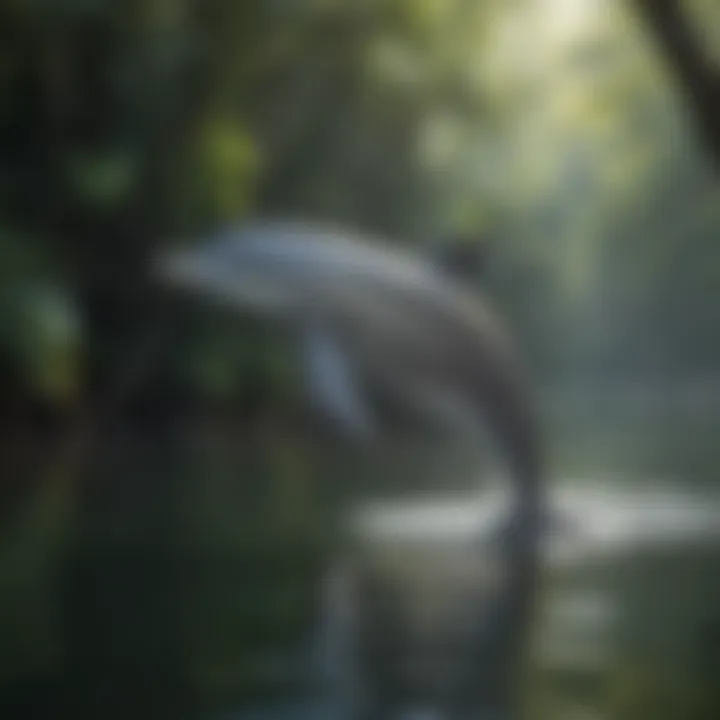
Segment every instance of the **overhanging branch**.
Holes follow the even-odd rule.
[[[716,164],[720,166],[720,75],[712,66],[709,59],[703,52],[701,46],[681,6],[680,0],[634,0],[651,30],[671,69],[676,76],[688,101],[693,118],[709,153]]]

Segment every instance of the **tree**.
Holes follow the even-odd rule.
[[[636,4],[647,22],[659,46],[684,90],[698,129],[714,162],[720,166],[720,74],[713,68],[711,60],[703,50],[699,41],[691,26],[688,16],[678,0],[636,0]]]

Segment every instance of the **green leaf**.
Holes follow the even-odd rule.
[[[23,322],[20,351],[23,357],[25,369],[30,386],[47,398],[59,401],[70,400],[79,391],[80,375],[81,330],[76,308],[67,293],[61,288],[48,285],[28,286],[21,295],[21,315]]]
[[[109,151],[103,154],[84,155],[76,156],[69,162],[67,170],[69,179],[81,201],[93,207],[108,209],[120,205],[131,193],[135,185],[138,173],[138,164],[135,158],[126,151]]]
[[[200,163],[206,186],[206,191],[213,215],[220,218],[228,218],[236,216],[248,207],[254,185],[254,181],[259,165],[259,152],[251,136],[240,123],[231,118],[220,116],[213,116],[207,122],[201,135],[200,156]]]

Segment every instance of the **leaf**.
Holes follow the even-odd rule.
[[[22,315],[25,321],[22,336],[23,343],[21,348],[29,384],[44,396],[57,401],[68,401],[79,391],[80,373],[81,329],[76,308],[67,293],[63,289],[49,285],[29,286],[23,294]]]
[[[138,173],[138,165],[135,158],[126,151],[112,150],[103,154],[79,155],[70,160],[67,169],[68,178],[80,200],[94,207],[107,209],[118,206],[130,195],[135,185]]]
[[[232,118],[221,116],[211,116],[201,133],[200,156],[199,160],[206,186],[206,191],[213,214],[220,218],[228,218],[236,216],[248,207],[254,182],[259,165],[259,153],[252,137],[239,122]]]
[[[0,301],[0,349],[21,369],[29,388],[43,397],[56,402],[66,402],[72,399],[80,389],[82,336],[77,310],[66,290],[46,282],[21,278],[19,282],[10,286],[6,285]]]

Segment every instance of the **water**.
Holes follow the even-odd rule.
[[[553,455],[550,512],[543,544],[543,590],[535,624],[526,689],[527,718],[635,720],[650,719],[709,720],[720,716],[720,699],[715,688],[720,658],[720,488],[717,483],[720,458],[715,432],[720,426],[717,409],[705,402],[685,404],[681,413],[676,405],[653,398],[627,405],[619,413],[605,397],[605,403],[587,403],[596,413],[591,417],[581,403],[570,410],[548,412]],[[493,583],[492,552],[486,552],[484,567],[478,565],[478,540],[484,538],[489,547],[502,522],[503,498],[495,494],[462,494],[454,491],[412,501],[406,497],[358,505],[350,523],[371,561],[385,577],[408,584],[410,604],[432,606],[433,595],[453,594],[466,581]],[[278,717],[302,717],[292,704],[277,709]],[[231,715],[239,720],[266,716],[240,713]],[[432,711],[419,708],[409,715],[419,718]],[[438,622],[431,612],[425,614],[425,622]]]
[[[705,653],[720,653],[719,646],[702,647],[709,628],[720,629],[720,521],[720,494],[710,490],[692,491],[642,478],[569,479],[554,486],[551,498],[552,515],[571,521],[551,523],[544,539],[544,571],[547,581],[538,618],[533,650],[533,686],[546,685],[536,692],[544,700],[529,717],[580,718],[651,717],[642,710],[636,716],[621,704],[665,705],[665,716],[688,711],[684,717],[703,717],[700,697],[715,666]],[[448,557],[460,557],[460,574],[472,571],[479,555],[466,553],[486,532],[489,539],[496,526],[492,512],[477,514],[478,497],[425,499],[421,502],[374,503],[357,510],[354,529],[379,553],[376,562],[386,562],[383,572],[394,578],[414,567],[428,574],[429,552],[443,553],[444,582],[426,582],[421,600],[428,603],[431,593],[452,593],[453,587],[447,580]],[[351,618],[333,617],[338,624],[328,629],[345,654],[352,649],[343,638]],[[305,717],[287,706],[269,715],[262,711],[232,715],[237,718]],[[343,689],[354,669],[334,659],[337,687]],[[329,616],[348,608],[348,598],[337,595]],[[348,583],[348,578],[335,577],[334,582]],[[412,717],[421,718],[421,709]]]
[[[331,583],[335,602],[319,623],[316,601],[328,560],[337,554],[336,535],[326,532],[334,501],[314,480],[314,466],[299,442],[266,434],[251,442],[244,431],[204,426],[167,438],[129,433],[113,438],[97,471],[103,489],[82,526],[92,586],[84,618],[88,628],[80,646],[90,659],[82,677],[115,684],[131,697],[121,668],[140,668],[144,684],[166,672],[180,672],[182,687],[190,687],[196,717],[236,720],[331,720],[360,686],[355,685],[346,615],[349,580],[339,572]],[[656,402],[627,406],[604,395],[601,401],[568,403],[546,410],[552,505],[544,546],[543,586],[524,691],[528,719],[709,720],[720,717],[716,678],[720,660],[720,500],[718,493],[720,406]],[[500,570],[493,566],[492,540],[501,526],[502,496],[477,496],[457,485],[424,486],[421,498],[408,491],[377,497],[377,482],[369,496],[354,504],[351,527],[380,576],[412,589],[408,616],[431,625],[448,602],[475,582],[491,588]],[[68,537],[79,528],[73,519],[73,473],[65,482],[41,486],[4,530],[0,556],[0,618],[2,687],[26,686],[34,697],[41,678],[63,672],[70,661],[67,620],[62,611]],[[328,663],[335,673],[323,678],[322,654],[339,650],[344,661]],[[482,564],[467,542],[483,537],[489,544]]]
[[[538,618],[533,656],[537,674],[599,681],[608,676],[632,653],[660,663],[659,651],[665,650],[665,664],[679,661],[677,635],[689,634],[683,649],[687,658],[702,655],[703,627],[720,627],[720,585],[712,577],[720,568],[720,493],[706,488],[695,491],[643,478],[611,477],[566,479],[553,485],[550,495],[550,513],[543,544],[543,574],[547,581]],[[494,496],[484,499],[473,496],[464,498],[438,498],[415,503],[402,502],[374,504],[358,510],[355,528],[377,552],[376,563],[385,562],[384,573],[393,578],[409,573],[409,568],[432,577],[413,596],[416,602],[429,603],[431,594],[449,594],[470,575],[477,581],[477,564],[483,562],[483,543],[489,546],[497,527],[502,504]],[[637,629],[651,617],[656,625],[649,645]],[[582,697],[581,705],[599,705],[594,712],[599,713],[606,699]],[[660,570],[652,584],[642,585],[653,568]],[[434,552],[441,572],[430,568]],[[689,595],[694,597],[691,612],[687,607]]]

